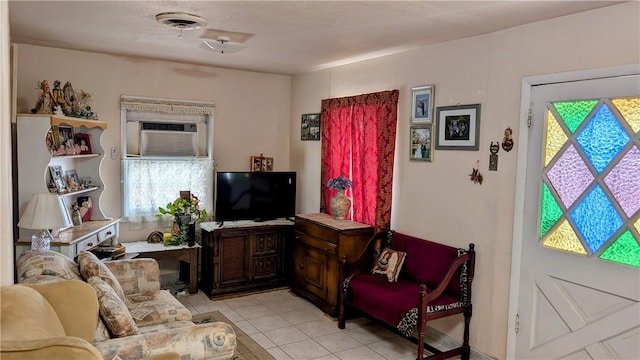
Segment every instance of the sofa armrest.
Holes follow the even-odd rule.
[[[105,359],[112,359],[118,356],[123,359],[129,358],[134,359],[171,352],[176,352],[183,357],[192,360],[203,359],[229,359],[234,355],[236,344],[236,335],[231,325],[221,322],[165,329],[160,331],[119,338],[115,338],[93,344]]]
[[[153,292],[157,292],[160,288],[161,282],[159,265],[155,259],[149,258],[136,258],[134,259],[105,261],[105,265],[111,270],[123,289],[125,295]]]
[[[59,337],[43,339],[25,340],[2,340],[0,347],[0,358],[4,360],[23,359],[48,359],[91,360],[103,360],[102,356],[95,347],[85,340],[75,337],[68,336],[66,337]]]

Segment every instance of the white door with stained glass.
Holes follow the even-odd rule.
[[[515,358],[523,359],[640,359],[640,76],[626,76],[533,86],[531,92],[533,121],[528,134],[526,177],[523,214],[517,322],[515,340]]]

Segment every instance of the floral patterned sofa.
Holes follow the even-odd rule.
[[[232,327],[228,324],[221,322],[198,325],[191,322],[191,312],[167,291],[160,289],[160,272],[157,262],[153,259],[141,259],[102,261],[89,251],[80,252],[76,262],[64,255],[54,251],[30,251],[24,252],[18,259],[16,264],[18,284],[30,284],[69,280],[83,280],[93,287],[98,298],[100,318],[93,340],[93,345],[106,360],[125,359],[137,359],[169,351],[177,352],[183,360],[210,359],[229,359],[233,357],[236,345],[236,336]]]

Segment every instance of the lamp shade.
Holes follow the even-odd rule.
[[[36,193],[29,202],[18,223],[18,227],[28,229],[55,229],[72,226],[72,221],[63,201],[57,194],[51,193]]]

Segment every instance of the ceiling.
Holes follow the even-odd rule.
[[[620,1],[9,1],[10,34],[12,42],[79,50],[162,59],[190,63],[289,75],[316,70],[399,52],[431,44],[484,34],[520,25],[617,4]],[[183,32],[180,40],[180,30],[156,22],[155,15],[163,12],[187,12],[206,18],[209,25],[200,29]],[[202,44],[202,38],[214,39],[220,34],[229,36],[231,42],[243,42],[244,49],[235,53],[218,53],[207,50]]]

